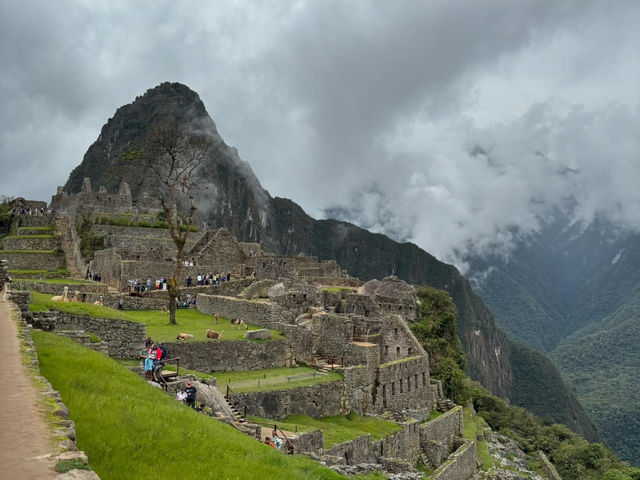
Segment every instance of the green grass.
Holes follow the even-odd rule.
[[[69,276],[69,273],[67,269],[59,269],[55,271],[45,270],[10,270],[7,272],[11,275],[18,276],[45,275]]]
[[[325,449],[333,446],[365,435],[370,434],[373,442],[386,437],[402,429],[398,424],[372,417],[362,417],[354,413],[344,416],[334,416],[315,419],[305,415],[291,415],[281,421],[275,421],[258,417],[248,416],[249,421],[269,425],[277,424],[282,430],[292,432],[307,432],[317,430],[323,430],[324,445]]]
[[[18,227],[17,230],[18,232],[26,230],[41,231],[51,231],[55,230],[55,226],[35,226],[33,227]]]
[[[152,337],[156,342],[168,342],[175,341],[178,333],[189,333],[194,335],[194,339],[184,340],[184,342],[201,341],[220,341],[206,339],[206,329],[211,328],[218,332],[224,331],[221,340],[232,340],[243,339],[245,330],[233,327],[228,319],[220,318],[220,323],[215,325],[212,316],[205,315],[194,309],[181,309],[176,312],[177,325],[170,325],[168,314],[157,310],[126,311],[80,302],[72,302],[68,303],[51,301],[51,296],[32,291],[32,298],[30,306],[30,311],[40,311],[55,310],[80,315],[87,315],[102,318],[124,320],[146,324],[147,335]],[[271,330],[272,339],[280,339],[284,338],[279,332]],[[249,326],[250,331],[258,327]],[[263,340],[251,340],[249,341],[263,342]]]
[[[69,339],[34,330],[34,339],[37,345],[41,372],[61,394],[63,400],[69,408],[76,427],[78,448],[86,452],[90,459],[90,465],[103,480],[156,478],[190,480],[214,479],[247,480],[273,478],[288,480],[306,479],[327,480],[344,478],[303,456],[286,456],[240,433],[231,427],[210,417],[199,414],[179,403],[161,391],[148,385],[142,378],[128,371],[110,358],[82,347]]]
[[[23,235],[10,235],[3,238],[5,239],[53,239],[55,235],[49,234],[25,234]]]
[[[484,428],[488,428],[486,421],[481,417],[477,415],[472,415],[470,408],[464,408],[464,435],[467,440],[476,440],[478,434],[480,434]],[[478,457],[479,457],[482,463],[482,471],[488,471],[496,462],[489,452],[486,440],[477,440],[476,444]]]
[[[2,250],[3,253],[30,253],[49,254],[55,254],[57,250]]]
[[[326,375],[320,375],[312,376],[317,370],[307,367],[298,367],[292,368],[282,367],[271,369],[234,372],[226,372],[212,373],[211,376],[217,378],[217,384],[222,392],[228,384],[235,392],[270,391],[297,388],[335,381],[339,381],[343,379],[343,375],[338,372],[331,372]],[[302,378],[293,378],[293,377],[305,376]]]
[[[345,287],[334,286],[330,287],[326,287],[321,290],[324,291],[331,293],[335,293],[344,292],[350,293],[354,292],[354,288]]]
[[[38,282],[50,284],[71,285],[91,285],[96,284],[96,282],[57,277],[53,278],[45,278],[41,279],[35,278],[22,278],[17,276],[12,279],[17,282]]]

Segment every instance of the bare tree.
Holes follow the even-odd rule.
[[[179,128],[175,122],[154,126],[144,138],[140,149],[130,155],[144,170],[138,173],[145,175],[145,182],[150,183],[158,189],[159,199],[168,224],[168,230],[176,248],[176,261],[172,277],[168,281],[170,324],[176,324],[176,308],[184,256],[184,249],[195,220],[196,207],[193,193],[198,189],[201,178],[199,171],[203,161],[212,149],[212,143],[207,137],[189,132]],[[179,207],[182,202],[188,204],[182,208]]]

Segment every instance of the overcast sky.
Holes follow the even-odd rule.
[[[114,110],[163,81],[181,81],[199,93],[225,142],[236,147],[272,195],[291,198],[317,218],[334,215],[401,240],[413,241],[442,259],[459,263],[456,253],[508,246],[514,231],[529,232],[556,207],[563,208],[571,197],[578,201],[575,217],[588,221],[602,214],[625,226],[640,229],[640,1],[538,0],[346,1],[197,2],[191,1],[0,1],[0,7],[0,194],[49,200],[57,185],[63,185]]]

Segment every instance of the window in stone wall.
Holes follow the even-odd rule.
[[[396,356],[398,356],[399,358],[400,354],[400,347],[398,347],[400,346],[396,347]]]
[[[399,388],[401,395],[403,392],[403,381],[404,380],[400,379],[399,384]]]
[[[389,347],[390,346],[386,345],[385,344],[384,351],[385,356],[388,356],[389,351]]]
[[[408,347],[408,355],[411,355],[412,353],[412,347]]]
[[[411,381],[410,377],[411,376],[407,377],[407,392],[410,392],[411,390]]]
[[[391,392],[392,396],[394,396],[396,392],[395,391],[395,382],[392,382],[391,385]]]
[[[415,384],[416,388],[419,388],[418,378],[418,374],[416,373],[414,376]]]
[[[384,384],[383,383],[382,388],[383,407],[384,408],[388,407],[387,406],[386,389],[386,384]]]
[[[394,331],[394,333],[397,337],[398,333],[398,328],[395,328]]]
[[[424,372],[422,374],[422,382],[423,386],[426,386],[426,376]]]

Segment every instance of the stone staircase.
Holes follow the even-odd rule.
[[[11,233],[1,241],[0,257],[6,259],[9,270],[19,270],[24,272],[33,271],[40,274],[50,272],[55,275],[59,269],[64,267],[64,260],[58,249],[60,243],[53,224],[53,219],[51,215],[19,215]]]

